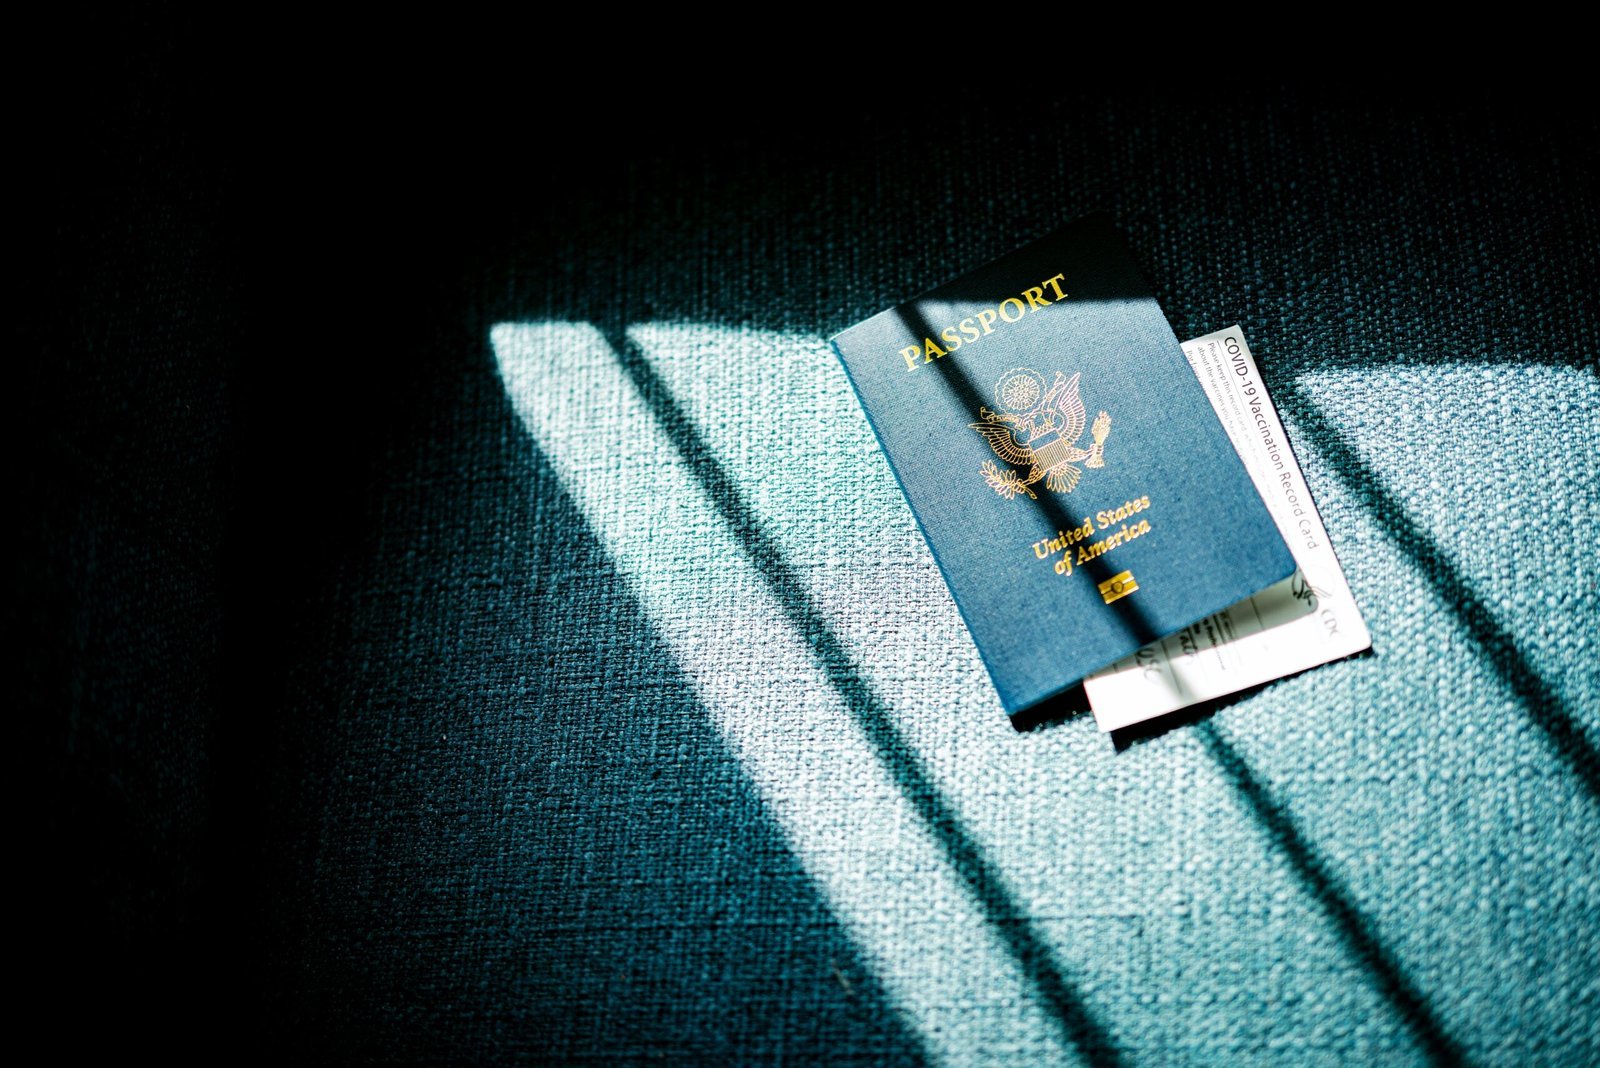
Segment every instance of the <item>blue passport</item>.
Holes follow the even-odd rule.
[[[1008,713],[1015,714],[1076,685],[1088,674],[1288,577],[1296,565],[1116,228],[1094,216],[1067,226],[992,263],[840,333],[832,341]]]

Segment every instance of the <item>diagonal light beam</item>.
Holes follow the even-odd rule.
[[[584,323],[497,325],[490,338],[509,394],[518,413],[603,540],[780,824],[796,856],[822,888],[837,917],[935,1057],[960,1063],[1003,1057],[1041,1064],[1079,1057],[1091,1063],[1115,1063],[1116,1049],[1073,990],[1047,944],[964,828],[777,548],[763,536],[735,489],[637,353],[618,353],[598,330]],[[907,915],[924,919],[907,931]]]
[[[1557,758],[1564,763],[1594,802],[1600,802],[1600,753],[1557,688],[1537,670],[1521,643],[1474,590],[1473,584],[1433,537],[1385,487],[1383,480],[1334,426],[1304,390],[1291,380],[1275,386],[1280,398],[1293,410],[1304,446],[1320,454],[1343,487],[1369,514],[1384,517],[1384,529],[1390,539],[1432,583],[1441,601],[1465,631],[1470,634],[1529,718],[1544,734]]]

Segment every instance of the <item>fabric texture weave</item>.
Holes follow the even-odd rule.
[[[235,974],[246,1031],[289,1055],[334,1060],[968,1063],[1584,1063],[1600,1057],[1600,635],[1596,128],[1479,100],[1399,105],[1277,92],[1232,101],[1074,96],[1019,114],[975,106],[909,119],[894,111],[800,119],[723,145],[651,141],[533,197],[522,189],[537,130],[509,128],[461,151],[422,238],[400,211],[339,246],[306,251],[307,291],[333,279],[325,339],[225,377],[222,396],[191,388],[210,366],[159,328],[125,324],[109,336],[150,341],[111,370],[150,394],[99,393],[32,410],[63,476],[28,484],[46,523],[25,603],[53,606],[26,691],[51,713],[67,807],[51,835],[96,826],[127,862],[81,860],[75,907],[126,934],[126,972],[174,944]],[[825,337],[1092,210],[1122,227],[1179,337],[1243,325],[1374,636],[1374,654],[1321,668],[1115,744],[1067,705],[1029,731],[1007,722]],[[131,197],[178,208],[140,223],[200,251],[160,277],[182,308],[216,292],[210,210],[156,184]],[[115,256],[84,223],[78,255]],[[221,347],[246,331],[204,317]]]

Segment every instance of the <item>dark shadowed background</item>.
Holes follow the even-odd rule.
[[[53,52],[25,105],[17,455],[22,518],[12,614],[24,775],[42,779],[18,818],[26,945],[19,976],[69,1046],[265,1052],[315,1060],[1039,1060],[1386,1059],[1579,1062],[1599,1055],[1596,651],[1596,120],[1555,93],[1502,84],[1216,84],[1137,89],[1100,77],[982,97],[747,68],[689,85],[617,60],[559,72],[509,40],[483,51],[360,36],[243,59],[236,37],[148,12]],[[1375,634],[1375,652],[1111,745],[1069,707],[1034,732],[1013,731],[980,677],[883,680],[853,635],[871,612],[830,616],[741,480],[730,437],[696,419],[693,382],[732,384],[748,336],[804,359],[835,331],[1092,210],[1122,226],[1180,338],[1244,324]],[[807,809],[759,756],[649,571],[670,566],[613,540],[599,488],[529,431],[536,415],[611,404],[582,382],[556,395],[517,396],[490,337],[497,324],[582,324],[611,349],[638,408],[624,428],[663,435],[662,461],[705,497],[706,554],[765,574],[773,621],[814,651],[815,686],[861,726],[863,759],[902,795],[877,803],[858,777],[826,781],[899,828],[869,856],[806,846]],[[954,886],[948,930],[976,932],[970,958],[888,902],[851,899],[852,872],[898,850],[896,834],[931,852],[904,879]],[[1021,992],[978,1003],[939,997],[940,982],[994,968]],[[801,494],[832,460],[823,440],[766,477]],[[644,323],[692,328],[687,357],[654,350]],[[822,778],[845,744],[823,732],[811,739]],[[808,516],[823,531],[849,504],[818,496]],[[1095,881],[1144,888],[1113,907]],[[626,107],[589,88],[622,78]],[[944,612],[937,580],[915,595]],[[1193,826],[1189,803],[1226,814]]]

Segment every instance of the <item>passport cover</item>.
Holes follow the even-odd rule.
[[[1086,675],[1290,576],[1296,565],[1121,236],[1107,219],[1092,217],[1070,225],[917,298],[841,332],[832,341],[1008,713],[1015,714],[1080,682]]]

